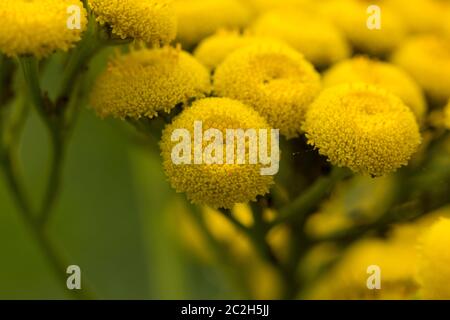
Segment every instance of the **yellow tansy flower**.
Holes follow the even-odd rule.
[[[403,68],[412,76],[431,98],[441,103],[450,98],[450,40],[436,35],[420,35],[407,40],[394,54],[392,60],[393,62]]]
[[[260,114],[267,118],[271,126],[280,130],[282,134],[289,138],[298,136],[306,110],[320,90],[320,77],[311,64],[303,58],[301,54],[287,46],[271,44],[257,44],[242,48],[230,54],[222,64],[217,67],[214,77],[214,91],[220,96],[228,97],[240,100],[255,108]]]
[[[250,18],[250,13],[247,7],[237,0],[175,0],[175,6],[179,25],[177,38],[184,48],[190,49],[204,38],[214,33],[221,28],[228,28],[233,29],[245,27],[248,23]]]
[[[325,89],[308,110],[303,128],[308,139],[308,144],[313,145],[335,165],[348,167],[356,173],[367,174],[374,176],[381,176],[394,171],[402,165],[406,165],[411,156],[417,149],[421,141],[418,125],[412,112],[399,98],[383,89],[368,84],[358,83],[356,84],[345,84]]]
[[[422,119],[426,111],[426,102],[420,87],[416,83],[406,72],[394,65],[379,61],[374,60],[364,57],[355,57],[355,58],[343,61],[335,65],[324,74],[323,81],[324,87],[329,87],[344,83],[363,82],[380,86],[401,98],[407,106],[409,106],[419,120]]]
[[[162,153],[164,170],[173,188],[178,192],[185,192],[187,196],[193,203],[207,205],[213,208],[232,208],[234,204],[255,200],[257,196],[267,194],[270,186],[273,182],[273,177],[261,175],[261,164],[243,164],[214,163],[192,164],[175,164],[172,160],[172,149],[178,142],[171,141],[171,136],[175,129],[185,129],[191,132],[192,145],[194,145],[194,124],[198,121],[202,122],[203,132],[211,128],[220,130],[225,135],[226,129],[269,129],[269,126],[264,118],[251,108],[238,101],[225,98],[209,98],[195,101],[191,107],[184,109],[182,113],[175,118],[173,122],[164,129],[160,145]],[[248,148],[245,154],[249,154]]]
[[[218,32],[204,39],[197,47],[194,52],[194,56],[207,67],[211,70],[214,70],[218,65],[224,61],[227,56],[236,50],[243,47],[255,44],[274,43],[282,43],[274,38],[242,35],[239,32],[223,30],[219,30]]]
[[[293,10],[283,9],[269,12],[260,17],[250,28],[252,34],[259,36],[268,36],[283,40],[288,44],[299,51],[304,54],[305,58],[317,66],[323,67],[334,63],[350,56],[350,49],[346,39],[342,33],[332,23],[316,14],[299,10]]]
[[[449,248],[450,244],[450,219],[446,218],[442,218],[433,225],[425,233],[420,242],[420,255],[418,272],[418,276],[421,287],[421,293],[423,298],[428,299],[450,299],[450,288],[449,284],[450,280],[450,252]]]
[[[415,270],[414,266],[417,260],[413,243],[408,246],[394,239],[383,240],[377,239],[366,239],[358,242],[349,248],[344,254],[341,261],[322,278],[312,291],[308,298],[317,299],[408,299],[414,298],[418,286],[415,280]],[[376,267],[379,267],[380,273],[380,290],[374,289],[369,289],[367,284],[374,285],[376,281],[371,281],[370,276],[376,272]]]
[[[376,3],[381,8],[381,28],[372,30],[368,28],[367,23],[369,16],[367,12],[368,7],[373,4],[373,1],[350,0],[326,0],[318,2],[319,11],[323,14],[328,17],[341,29],[357,50],[374,55],[384,55],[390,52],[403,40],[406,35],[406,29],[404,24],[397,14],[386,5],[380,3]]]
[[[73,46],[75,42],[80,41],[82,32],[86,29],[87,20],[86,13],[81,0],[0,0],[0,51],[11,57],[22,55],[34,55],[40,58],[45,57],[57,50],[67,50]],[[80,29],[70,29],[67,24],[70,17],[68,13],[68,8],[73,5],[80,7]]]
[[[210,90],[210,79],[208,71],[194,58],[188,53],[168,47],[157,49],[145,49],[132,52],[126,55],[120,56],[110,62],[107,69],[97,80],[91,96],[91,103],[99,115],[103,117],[110,115],[121,118],[129,117],[134,118],[147,117],[152,118],[162,111],[168,112],[178,104],[186,102],[190,99],[204,97]]]
[[[112,28],[112,32],[123,39],[128,38],[132,38],[143,41],[150,44],[167,44],[175,38],[177,26],[175,12],[172,4],[172,0],[89,0],[89,4],[101,24],[107,24]]]

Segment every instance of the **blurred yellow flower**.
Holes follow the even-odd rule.
[[[363,239],[350,247],[343,256],[341,261],[322,278],[315,286],[310,294],[309,298],[316,299],[410,299],[414,297],[417,289],[417,284],[415,281],[415,266],[417,259],[414,248],[414,243],[407,245],[394,239],[383,240],[375,239]],[[380,268],[381,272],[381,289],[368,289],[367,282],[371,274],[367,271],[369,266],[376,266]]]
[[[376,3],[381,8],[381,29],[370,30],[367,26],[367,21],[369,17],[367,10],[370,5],[374,4],[373,1],[349,0],[324,0],[317,3],[320,12],[331,19],[344,33],[356,49],[360,51],[375,55],[384,55],[390,52],[403,40],[406,35],[406,29],[403,22],[396,13],[388,6],[382,3]]]
[[[393,55],[392,61],[407,71],[412,76],[431,98],[441,103],[446,102],[450,97],[450,41],[446,38],[435,35],[420,35],[411,38],[402,45]]]
[[[324,74],[323,83],[325,87],[329,87],[344,83],[363,82],[379,86],[387,90],[401,98],[405,104],[411,108],[418,120],[422,120],[426,111],[426,102],[420,87],[415,82],[406,72],[394,65],[360,56],[347,60],[341,62],[333,66]]]
[[[134,118],[147,117],[152,118],[162,111],[168,112],[178,104],[185,103],[190,99],[203,97],[210,92],[210,77],[207,69],[188,53],[169,47],[155,49],[142,49],[113,59],[109,64],[106,71],[98,78],[91,94],[91,104],[99,115],[103,117],[111,115],[120,118],[130,117]]]
[[[238,101],[225,98],[208,98],[195,101],[191,107],[186,109],[169,125],[164,129],[160,145],[162,153],[164,170],[173,188],[178,192],[185,192],[187,196],[193,203],[207,205],[213,208],[232,208],[235,203],[244,203],[255,200],[258,195],[263,195],[269,192],[269,188],[273,182],[273,176],[261,175],[260,170],[262,166],[258,164],[226,164],[174,164],[172,157],[172,150],[177,142],[173,142],[171,138],[174,129],[185,129],[191,132],[192,145],[194,145],[194,123],[201,120],[203,131],[212,128],[217,129],[224,133],[226,129],[269,129],[269,126],[264,118],[251,108]],[[246,147],[246,158],[250,151]]]
[[[430,227],[423,236],[420,242],[420,255],[418,273],[418,278],[421,285],[421,293],[423,298],[428,299],[450,299],[450,286],[448,285],[450,281],[450,252],[449,248],[450,244],[450,219],[446,218],[442,218]]]
[[[337,186],[329,199],[321,203],[319,211],[310,216],[304,230],[313,237],[323,237],[338,232],[344,232],[349,228],[359,225],[363,225],[375,221],[382,213],[386,211],[391,203],[395,188],[395,181],[394,176],[391,175],[375,179],[365,176],[356,176],[351,179],[342,182]]]
[[[411,156],[417,149],[421,141],[418,125],[412,112],[399,98],[381,88],[362,83],[345,84],[325,89],[308,110],[303,128],[309,143],[319,150],[320,154],[325,155],[335,165],[348,167],[356,173],[367,174],[374,176],[381,176],[387,174],[408,163]]]
[[[212,34],[221,28],[229,28],[233,29],[246,27],[250,19],[250,13],[247,7],[242,4],[239,0],[175,0],[175,5],[178,22],[178,32],[177,39],[182,44],[183,48],[190,49],[204,38]]]
[[[214,90],[217,95],[240,100],[255,108],[258,112],[266,118],[271,126],[280,130],[282,134],[289,138],[299,136],[302,122],[307,108],[319,92],[321,86],[320,81],[320,76],[309,62],[304,59],[302,55],[289,47],[279,44],[268,43],[248,46],[235,51],[226,58],[224,62],[217,67],[214,77]]]
[[[441,31],[445,18],[442,14],[450,9],[450,3],[442,0],[415,0],[413,5],[410,0],[383,0],[383,4],[391,8],[403,20],[410,31],[420,33],[426,32]]]
[[[240,0],[244,3],[249,7],[250,7],[252,11],[256,16],[264,13],[271,10],[285,8],[300,9],[313,8],[315,0]]]
[[[20,55],[34,55],[40,58],[45,57],[57,50],[62,50],[66,51],[75,45],[73,44],[81,39],[81,34],[86,28],[87,21],[86,12],[80,0],[43,0],[39,1],[21,0],[0,0],[0,51],[9,56],[14,57]],[[68,8],[73,5],[80,7],[80,29],[70,29],[67,24],[70,17],[68,13]]]
[[[133,38],[154,45],[170,43],[175,37],[177,26],[175,12],[172,4],[172,0],[89,0],[89,4],[97,19],[102,24],[107,24],[112,28],[112,32],[123,39],[128,38]]]
[[[445,120],[445,124],[449,130],[450,128],[450,99],[447,105],[444,110]]]
[[[228,55],[238,49],[249,45],[269,43],[280,43],[282,42],[272,38],[244,35],[239,34],[241,33],[234,31],[220,30],[214,34],[204,39],[203,39],[194,52],[194,56],[208,68],[213,71],[219,64],[223,62]]]
[[[250,28],[251,33],[258,36],[267,36],[283,40],[288,44],[303,54],[305,58],[317,66],[322,67],[327,66],[350,56],[350,49],[346,39],[339,29],[338,29],[326,19],[314,13],[300,10],[285,9],[283,10],[270,11],[258,18]]]

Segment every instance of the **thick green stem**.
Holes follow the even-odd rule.
[[[50,116],[48,116],[49,106],[43,97],[40,84],[39,77],[39,73],[38,62],[35,57],[31,56],[23,56],[19,58],[19,63],[21,67],[24,77],[25,82],[27,86],[29,97],[32,103],[36,108],[43,121],[49,126],[51,126]]]
[[[330,175],[324,177],[320,177],[303,193],[289,204],[280,210],[279,217],[270,224],[273,226],[290,221],[303,221],[309,212],[315,208],[332,190],[336,183],[351,175],[347,170],[339,168],[334,168]]]

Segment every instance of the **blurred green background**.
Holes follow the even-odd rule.
[[[84,106],[69,145],[65,163],[62,192],[50,222],[49,229],[50,236],[69,263],[80,266],[83,280],[88,281],[96,298],[109,299],[154,299],[236,297],[235,292],[220,275],[219,270],[201,265],[188,254],[181,250],[176,235],[176,226],[172,225],[170,218],[173,213],[172,199],[177,196],[170,188],[163,174],[159,155],[152,146],[144,147],[133,142],[135,138],[134,131],[124,123],[116,120],[97,118],[93,111]],[[40,248],[28,230],[15,206],[2,174],[0,180],[0,299],[64,299],[73,297],[53,273]],[[46,129],[33,109],[27,120],[21,147],[21,164],[26,177],[26,186],[35,208],[42,197],[49,169],[49,144]],[[49,63],[43,76],[44,87],[51,93],[61,67],[61,57],[55,56]],[[110,51],[106,50],[92,62],[86,87],[90,86],[96,75],[104,66]]]

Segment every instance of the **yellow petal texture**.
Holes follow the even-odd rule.
[[[394,54],[392,60],[393,62],[404,69],[410,74],[432,99],[442,103],[447,101],[450,97],[450,40],[436,35],[420,35],[411,38],[402,45]]]
[[[177,38],[184,48],[190,49],[204,38],[214,33],[221,28],[228,28],[233,29],[246,27],[250,19],[250,14],[249,9],[237,0],[175,0],[175,6],[179,25]]]
[[[351,0],[326,0],[322,1],[316,1],[320,12],[331,19],[344,33],[356,49],[374,55],[384,55],[392,51],[406,35],[406,28],[403,22],[397,14],[388,6],[384,4],[371,1]],[[381,29],[372,30],[367,27],[367,23],[369,16],[367,12],[368,6],[376,4],[381,8]]]
[[[171,157],[172,149],[178,142],[171,142],[171,135],[175,129],[187,129],[191,132],[192,146],[194,146],[194,121],[202,121],[203,131],[212,128],[220,130],[225,135],[225,129],[268,129],[269,126],[264,118],[259,115],[256,111],[240,102],[226,98],[208,98],[195,101],[190,108],[187,108],[164,129],[160,145],[164,169],[170,183],[177,192],[184,192],[193,203],[207,205],[213,208],[232,208],[234,204],[255,200],[257,196],[267,194],[270,186],[273,182],[273,176],[264,176],[260,174],[261,165],[257,164],[209,164],[174,164]],[[248,147],[246,151],[247,157],[249,153]]]
[[[308,110],[304,127],[309,144],[315,147],[335,165],[347,167],[357,173],[375,176],[381,176],[387,174],[408,163],[411,156],[417,149],[421,141],[418,125],[412,112],[399,98],[381,88],[362,83],[346,84],[325,89]]]
[[[448,266],[450,265],[450,219],[446,218],[441,218],[424,233],[423,237],[420,241],[420,255],[418,273],[419,281],[422,289],[421,293],[423,298],[428,299],[450,299],[450,270]]]
[[[268,36],[283,40],[288,44],[303,54],[305,58],[317,66],[327,66],[350,56],[350,49],[346,39],[339,29],[338,29],[326,19],[310,12],[299,10],[285,9],[280,10],[271,11],[261,16],[250,28],[252,34],[259,36]]]
[[[80,41],[82,32],[86,29],[87,20],[86,17],[86,12],[81,1],[77,0],[0,0],[0,51],[9,56],[14,57],[20,55],[34,55],[40,58],[45,57],[57,50],[67,50],[74,46],[74,43]],[[71,16],[68,12],[68,8],[73,5],[80,7],[80,29],[69,29],[68,24]]]
[[[320,77],[313,67],[301,54],[287,46],[271,44],[256,44],[237,50],[228,56],[223,63],[217,67],[214,77],[214,90],[217,95],[240,100],[256,109],[262,115],[266,118],[271,126],[280,130],[282,134],[289,138],[296,137],[300,132],[302,122],[307,108],[321,89]]]
[[[123,39],[128,38],[132,38],[143,41],[150,44],[167,44],[175,38],[177,27],[175,12],[172,4],[172,0],[89,0],[89,4],[101,24],[107,24],[112,28],[112,32]]]
[[[241,35],[239,32],[220,30],[218,32],[204,39],[194,51],[194,56],[208,68],[213,71],[219,64],[223,62],[228,55],[240,48],[254,44],[280,43],[282,42],[272,38],[255,36]]]
[[[329,87],[344,83],[363,82],[380,86],[401,98],[407,106],[409,106],[416,116],[418,120],[422,119],[426,111],[426,102],[422,90],[412,78],[403,70],[392,64],[374,60],[361,56],[340,62],[332,67],[324,74],[323,81],[324,87]]]
[[[113,59],[109,64],[106,71],[98,78],[92,92],[91,104],[99,115],[103,117],[111,115],[120,118],[130,117],[135,118],[146,117],[153,118],[161,111],[168,112],[178,104],[186,102],[191,99],[204,97],[210,90],[210,77],[207,69],[188,53],[169,47],[155,49],[142,49]]]

